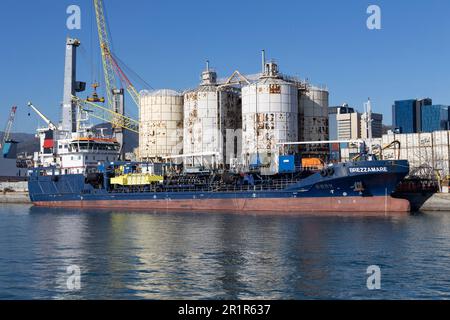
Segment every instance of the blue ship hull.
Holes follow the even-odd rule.
[[[38,169],[29,179],[29,191],[31,200],[35,205],[42,206],[98,208],[116,208],[156,210],[245,211],[288,212],[303,212],[352,211],[365,212],[388,211],[409,212],[409,203],[405,200],[395,199],[390,196],[398,184],[409,173],[409,166],[407,161],[399,160],[397,161],[365,161],[344,163],[333,165],[333,170],[326,175],[318,173],[312,175],[292,184],[288,184],[280,190],[266,190],[257,186],[249,187],[245,190],[215,191],[200,191],[166,190],[155,192],[141,191],[117,192],[109,190],[105,187],[95,188],[87,182],[84,175],[40,175]]]

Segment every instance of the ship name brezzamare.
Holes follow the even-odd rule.
[[[354,168],[349,168],[349,172],[352,173],[362,173],[379,172],[388,172],[388,168],[386,167],[356,167]]]

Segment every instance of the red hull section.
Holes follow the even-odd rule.
[[[134,209],[151,211],[158,210],[206,211],[211,212],[215,211],[228,212],[255,212],[278,213],[292,213],[296,214],[321,212],[326,213],[378,213],[382,214],[389,213],[410,213],[410,204],[408,200],[379,196],[381,197],[375,197],[303,198],[293,198],[253,199],[239,199],[177,200],[106,200],[84,201],[34,202],[36,206],[57,207],[86,208],[123,209]]]

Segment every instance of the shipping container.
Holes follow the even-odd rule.
[[[436,131],[432,133],[433,137],[433,141],[434,145],[448,145],[449,143],[449,131]]]

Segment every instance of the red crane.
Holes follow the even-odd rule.
[[[5,143],[10,141],[10,137],[12,128],[14,122],[15,116],[17,110],[17,106],[13,106],[11,109],[8,121],[5,128],[4,133],[0,147],[1,148],[3,148],[5,144]]]

